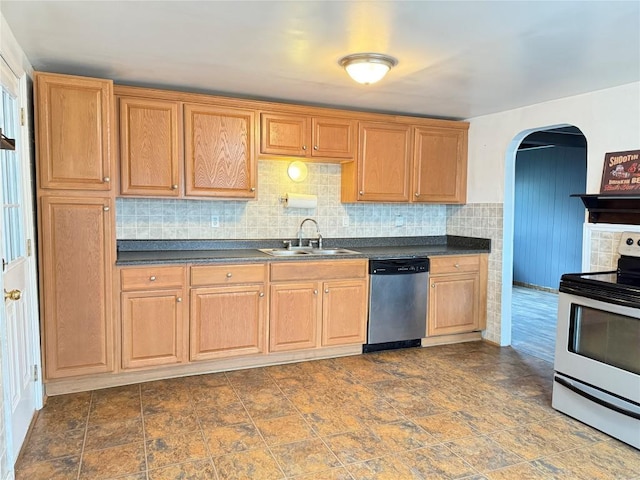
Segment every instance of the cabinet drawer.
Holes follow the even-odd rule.
[[[451,273],[472,272],[479,271],[480,267],[480,255],[462,255],[458,256],[444,256],[430,257],[430,275],[438,274]]]
[[[262,283],[266,281],[266,264],[253,264],[249,265],[228,265],[206,266],[191,266],[191,286],[222,285],[226,285],[246,283]]]
[[[319,280],[353,278],[364,278],[367,274],[368,260],[343,260],[341,261],[316,261],[292,262],[272,263],[271,268],[270,277],[272,282],[296,280]]]
[[[152,288],[154,289],[171,288],[183,288],[185,268],[181,266],[153,266],[149,267],[121,268],[121,287],[122,291],[140,290]]]

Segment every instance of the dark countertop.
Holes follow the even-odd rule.
[[[455,236],[399,237],[353,238],[336,239],[330,238],[324,239],[324,248],[345,248],[359,252],[358,254],[342,255],[316,255],[285,257],[276,257],[256,250],[260,248],[282,248],[282,240],[275,239],[257,240],[117,240],[118,251],[116,265],[173,264],[178,263],[259,263],[267,261],[301,261],[324,259],[364,258],[373,259],[408,258],[447,255],[485,253],[490,253],[490,239]]]

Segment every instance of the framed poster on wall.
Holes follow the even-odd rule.
[[[605,154],[604,165],[600,193],[615,194],[619,194],[640,193],[640,150],[630,150],[632,151],[610,152]]]

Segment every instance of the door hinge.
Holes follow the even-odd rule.
[[[34,365],[33,368],[33,380],[34,382],[38,382],[39,378],[39,372],[38,365]]]
[[[21,126],[24,126],[25,124],[25,112],[24,108],[21,108],[20,111],[20,120]]]
[[[27,256],[31,256],[32,254],[32,241],[31,239],[27,239],[27,243],[26,248],[27,252]]]

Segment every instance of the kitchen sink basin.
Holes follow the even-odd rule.
[[[323,249],[307,247],[293,247],[289,249],[283,248],[257,249],[260,251],[269,255],[276,256],[303,256],[332,255],[330,256],[339,255],[346,255],[359,254],[359,252],[341,248],[333,248]]]

